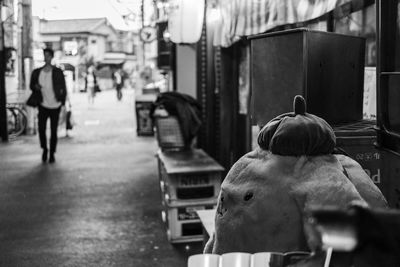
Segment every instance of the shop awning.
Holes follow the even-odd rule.
[[[100,64],[109,65],[118,65],[122,64],[126,61],[130,59],[130,57],[128,57],[126,53],[120,52],[107,52],[104,54],[104,58],[99,62]]]
[[[60,63],[60,65],[62,65],[64,69],[64,70],[75,71],[75,66],[74,66],[69,63]]]
[[[358,0],[218,0],[217,9],[219,13],[219,18],[214,36],[214,45],[219,46],[227,47],[231,45],[242,37],[262,33],[267,31],[277,26],[307,21],[317,18],[327,13],[340,6],[350,2],[365,2]]]
[[[109,65],[117,65],[122,64],[126,61],[123,59],[102,59],[104,60],[100,61],[100,64]]]

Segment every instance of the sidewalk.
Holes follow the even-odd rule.
[[[134,90],[124,90],[123,102],[117,102],[114,90],[98,93],[93,106],[89,106],[85,93],[74,93],[71,97],[73,112],[77,124],[67,138],[64,131],[60,131],[55,164],[41,164],[41,153],[37,136],[24,136],[6,144],[0,142],[0,266],[133,266],[137,267],[156,266],[186,267],[187,255],[201,253],[201,244],[191,244],[187,247],[171,245],[167,240],[164,226],[161,220],[161,200],[159,195],[157,165],[155,154],[158,145],[153,137],[137,137],[134,104]]]

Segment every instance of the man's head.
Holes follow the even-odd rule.
[[[44,60],[47,65],[50,65],[52,60],[54,56],[54,51],[50,48],[45,48],[44,50],[43,48]]]

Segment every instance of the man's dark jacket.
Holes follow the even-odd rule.
[[[59,68],[53,66],[52,71],[52,78],[53,88],[55,95],[56,100],[60,102],[64,105],[66,100],[66,97],[67,93],[65,80],[63,71]],[[39,78],[40,72],[43,68],[42,66],[41,68],[34,69],[31,76],[30,84],[30,88],[32,91],[35,90],[35,85],[40,83],[39,82]]]

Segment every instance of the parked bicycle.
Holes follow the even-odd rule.
[[[27,115],[25,109],[23,108],[23,104],[19,103],[7,103],[6,108],[7,112],[7,116],[8,134],[10,138],[14,138],[21,135],[23,133],[24,133],[27,127]]]

